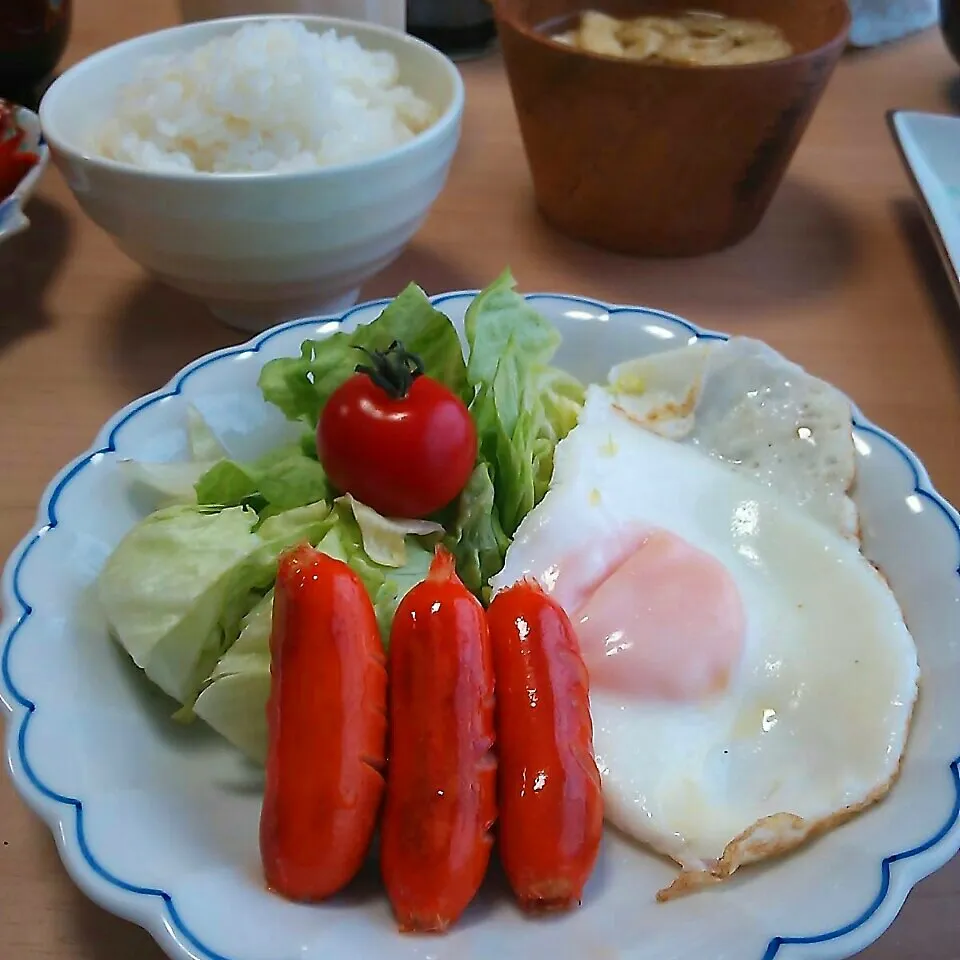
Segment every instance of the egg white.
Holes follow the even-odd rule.
[[[705,341],[624,362],[610,370],[609,383],[619,405],[644,428],[691,446],[770,488],[811,515],[854,540],[859,539],[857,508],[848,494],[856,478],[851,403],[839,390],[788,360],[764,342],[738,336],[726,341]]]
[[[919,677],[916,649],[890,588],[853,543],[771,489],[715,459],[642,428],[625,416],[605,390],[592,386],[577,427],[557,447],[552,485],[543,501],[525,518],[492,585],[496,590],[532,574],[550,591],[564,557],[600,568],[605,547],[629,521],[641,521],[671,531],[722,562],[737,584],[747,616],[743,654],[727,688],[701,703],[642,700],[591,685],[596,759],[602,773],[606,817],[623,831],[675,860],[687,871],[709,879],[726,876],[743,863],[779,853],[882,796],[895,777],[905,745]]]

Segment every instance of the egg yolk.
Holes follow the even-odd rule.
[[[570,615],[577,632],[592,687],[601,687],[641,698],[680,701],[700,700],[725,688],[738,661],[744,643],[745,613],[734,579],[718,560],[667,530],[622,530],[605,565],[593,565],[594,576],[584,573],[585,554],[559,566],[553,594]]]

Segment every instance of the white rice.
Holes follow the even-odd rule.
[[[269,23],[246,25],[230,36],[219,38],[184,53],[144,59],[133,79],[119,90],[114,114],[95,137],[94,149],[103,156],[152,170],[221,172],[292,171],[361,160],[404,143],[437,120],[435,108],[399,83],[398,59],[389,52],[364,50],[352,36],[338,36],[334,30],[316,35],[295,19]]]

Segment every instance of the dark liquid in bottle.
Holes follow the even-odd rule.
[[[947,46],[955,61],[960,62],[960,0],[941,0],[940,7],[940,17],[941,31]]]
[[[65,49],[69,35],[71,14],[71,0],[0,0],[0,96],[33,107],[38,99],[40,86],[51,76]]]
[[[492,9],[487,0],[407,0],[407,31],[449,55],[455,57],[479,53],[491,45],[497,34]]]

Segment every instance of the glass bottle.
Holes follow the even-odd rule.
[[[496,31],[492,7],[489,0],[407,0],[407,32],[429,43],[454,58],[478,54],[487,49],[495,39]]]
[[[72,9],[71,0],[0,0],[0,97],[34,107],[43,84],[51,76],[65,49],[69,35]]]

